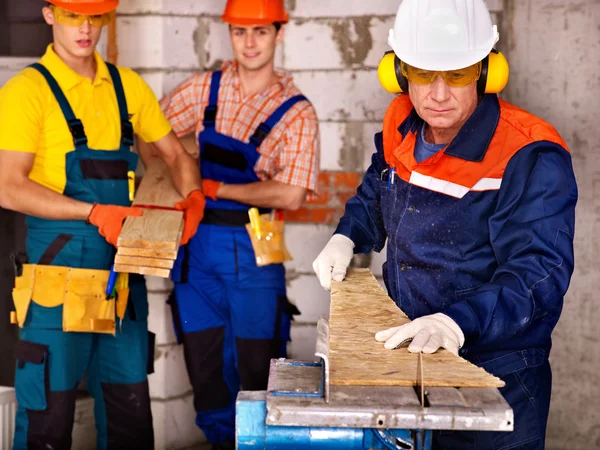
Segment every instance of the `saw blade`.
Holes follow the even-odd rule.
[[[422,407],[425,407],[425,393],[424,376],[423,359],[423,355],[421,351],[418,354],[417,366],[416,387],[420,402]]]

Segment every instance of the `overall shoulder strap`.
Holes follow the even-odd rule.
[[[113,82],[119,109],[121,128],[121,140],[122,144],[131,147],[134,143],[134,133],[133,126],[129,118],[127,103],[121,77],[117,67],[110,63],[106,63],[109,72]]]
[[[283,103],[262,123],[258,127],[250,139],[250,143],[254,144],[258,148],[270,133],[273,128],[294,105],[299,102],[304,100],[308,101],[306,97],[302,95],[298,95],[288,99]]]
[[[209,99],[209,103],[206,107],[204,113],[203,124],[205,128],[211,127],[215,127],[218,103],[218,99],[221,79],[222,75],[222,71],[216,71],[212,73]]]
[[[28,67],[30,67],[38,71],[46,80],[61,109],[73,138],[74,144],[76,148],[84,146],[87,146],[87,139],[82,122],[78,119],[76,117],[67,99],[55,78],[53,76],[46,67],[39,63],[34,63]]]

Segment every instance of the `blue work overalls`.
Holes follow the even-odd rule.
[[[131,277],[128,311],[116,335],[66,332],[62,330],[63,305],[43,308],[32,299],[16,351],[17,365],[15,383],[18,404],[14,449],[70,449],[78,384],[87,372],[87,389],[94,398],[98,449],[153,449],[153,434],[147,377],[148,345],[147,316],[148,312],[146,287],[142,277]],[[122,136],[119,149],[115,151],[93,150],[89,148],[83,125],[77,118],[55,79],[44,66],[35,63],[33,67],[45,77],[63,113],[74,140],[74,150],[66,154],[66,183],[64,195],[83,202],[130,206],[127,172],[136,168],[138,156],[130,151],[133,140],[133,129],[128,117],[127,105],[119,72],[115,66],[107,64],[114,86],[119,107]],[[28,231],[26,244],[28,261],[33,264],[104,270],[109,269],[114,261],[115,249],[98,232],[96,227],[82,221],[50,220],[29,216],[27,220]]]
[[[173,272],[175,287],[171,301],[177,334],[183,344],[187,369],[193,389],[197,424],[212,443],[235,439],[235,400],[241,385],[244,390],[266,390],[270,358],[286,356],[285,348],[290,336],[291,316],[298,311],[287,301],[284,268],[281,263],[257,268],[255,257],[245,225],[248,221],[249,206],[232,201],[207,199],[205,215],[197,233],[180,253]],[[204,114],[204,129],[199,135],[201,177],[231,184],[245,184],[260,181],[253,168],[259,157],[258,148],[271,130],[290,108],[305,97],[297,96],[285,101],[256,131],[248,144],[217,132],[215,128],[221,71],[212,74],[209,103]]]

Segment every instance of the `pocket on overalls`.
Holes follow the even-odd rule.
[[[541,440],[544,434],[539,425],[547,418],[551,386],[551,377],[547,359],[548,351],[544,349],[527,349],[500,354],[478,355],[477,365],[482,368],[505,381],[506,385],[498,390],[513,409],[514,417],[514,430],[510,433],[499,433],[494,441],[495,448],[499,450],[508,450],[514,448],[520,448],[526,444]]]
[[[41,306],[48,308],[53,308],[62,304],[64,300],[67,276],[69,269],[68,267],[35,265],[35,279],[33,295],[33,301]]]
[[[64,299],[63,314],[63,330],[71,332],[87,332],[115,334],[115,299],[107,300],[105,292],[109,273],[105,271],[93,271],[97,273],[85,270],[71,270],[67,281],[66,292]]]
[[[23,326],[27,316],[28,311],[33,295],[35,273],[33,265],[23,265],[23,271],[21,275],[15,279],[15,286],[12,291],[12,297],[16,312],[16,323],[21,327]]]
[[[16,348],[15,355],[17,362],[15,381],[16,396],[18,404],[22,407],[29,410],[40,411],[45,410],[47,406],[46,394],[49,383],[47,376],[48,372],[47,368],[48,352],[49,346],[27,341],[19,341]]]
[[[23,327],[31,301],[33,288],[14,288],[12,291],[12,297],[16,312],[16,323],[20,326],[18,327]]]
[[[32,301],[41,306],[48,308],[53,308],[62,304],[65,290],[65,279],[68,268],[53,266],[23,265],[23,274],[15,279],[15,287],[12,292],[13,300],[16,309],[17,323],[22,327],[26,319],[28,310]]]

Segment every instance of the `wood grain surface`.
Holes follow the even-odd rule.
[[[179,211],[144,209],[144,214],[139,217],[127,217],[118,240],[118,247],[140,248],[158,251],[178,251],[179,243],[183,226],[183,213]],[[167,165],[158,158],[153,158],[147,168],[132,205],[148,205],[172,208],[177,202],[182,200],[181,196],[176,190],[171,180]]]
[[[169,278],[170,274],[170,269],[166,269],[151,267],[135,266],[131,265],[121,264],[115,263],[114,267],[116,272],[123,273],[131,273],[145,275],[160,277],[165,278]]]
[[[169,269],[173,268],[174,260],[164,259],[149,258],[134,256],[126,256],[117,254],[115,258],[115,263],[120,264],[124,264],[136,266],[150,267],[163,268]]]
[[[147,258],[163,259],[167,259],[174,260],[177,258],[177,251],[173,250],[147,249],[145,248],[119,247],[116,255],[129,256],[135,256]]]
[[[376,332],[411,322],[388,296],[368,269],[350,269],[344,282],[333,282],[331,291],[329,356],[331,365],[330,384],[335,385],[363,385],[416,386],[418,354],[409,353],[406,346],[393,350],[386,350],[383,343],[375,341]],[[423,354],[424,386],[481,387],[504,387],[503,381],[469,362],[442,349],[435,354]]]

